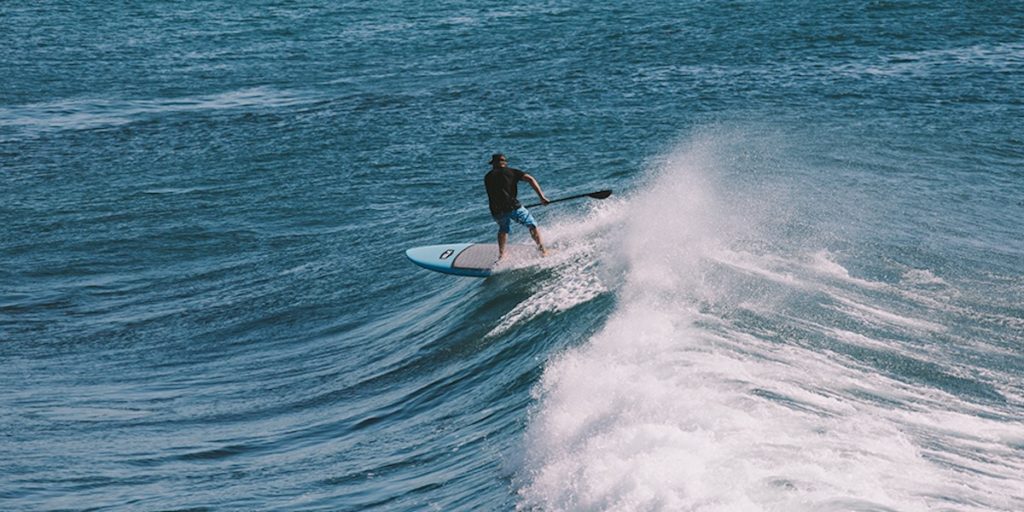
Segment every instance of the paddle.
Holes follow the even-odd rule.
[[[603,190],[594,192],[570,196],[549,201],[548,204],[586,197],[598,199],[604,199],[608,197],[612,194],[612,190]],[[526,205],[527,208],[532,208],[542,206],[542,203]]]

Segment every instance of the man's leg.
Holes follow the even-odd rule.
[[[510,232],[510,218],[508,214],[504,214],[493,217],[498,226],[497,242],[499,251],[498,260],[501,260],[504,256],[505,249],[508,237],[508,233]]]
[[[528,227],[532,238],[536,243],[539,251],[543,256],[547,256],[547,251],[543,244],[541,236],[535,220],[526,208],[521,207],[513,213],[511,217],[519,223]]]
[[[540,252],[541,252],[542,256],[547,256],[547,251],[543,244],[539,230],[536,226],[530,226],[529,228],[531,236],[536,243]]]

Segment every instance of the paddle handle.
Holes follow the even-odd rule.
[[[610,190],[606,191],[602,191],[580,194],[557,199],[548,201],[548,204],[586,197],[590,197],[599,199],[603,199],[607,197],[611,194]],[[542,206],[544,203],[536,203],[534,204],[526,205],[526,208],[532,208]]]

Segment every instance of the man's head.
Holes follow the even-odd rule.
[[[500,153],[496,153],[492,155],[490,162],[491,165],[496,168],[503,168],[507,166],[507,160],[504,154]]]

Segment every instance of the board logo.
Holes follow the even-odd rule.
[[[441,254],[439,258],[442,260],[446,259],[449,257],[453,254],[454,250],[451,249],[447,249],[449,250],[446,250]]]

